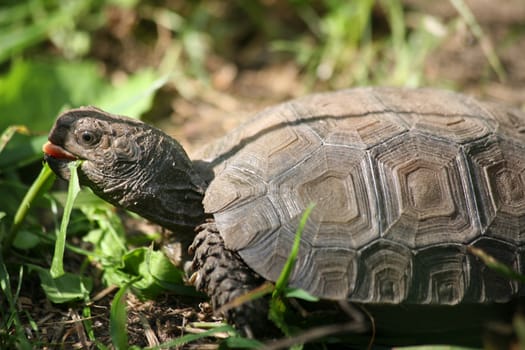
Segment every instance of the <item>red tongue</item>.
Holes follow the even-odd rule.
[[[75,160],[78,158],[61,147],[54,144],[48,141],[43,147],[43,152],[47,155],[58,159]]]

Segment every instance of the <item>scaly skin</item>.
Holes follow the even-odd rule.
[[[49,143],[54,146],[45,145],[44,151],[52,149],[53,153],[46,152],[46,159],[53,170],[61,177],[67,180],[70,176],[66,165],[73,156],[84,161],[79,170],[80,183],[91,188],[98,196],[115,205],[132,211],[175,232],[192,232],[194,227],[203,221],[205,216],[201,203],[206,185],[199,175],[193,169],[191,162],[182,148],[177,142],[159,130],[139,121],[124,117],[113,115],[92,107],[69,110],[59,117],[49,135]],[[60,148],[66,151],[61,158]]]
[[[206,185],[181,146],[174,140],[159,130],[139,121],[113,115],[92,107],[69,110],[59,117],[49,135],[49,143],[44,146],[47,161],[56,174],[67,180],[70,176],[67,163],[75,159],[83,160],[79,173],[80,184],[91,188],[98,196],[115,205],[134,212],[156,223],[173,231],[185,251],[195,237],[192,249],[195,253],[191,267],[197,289],[210,294],[215,310],[239,296],[261,285],[263,280],[247,267],[237,254],[225,249],[223,241],[212,222],[204,223],[206,219],[202,205],[202,200]],[[236,324],[242,332],[250,336],[267,333],[267,301],[261,299],[228,311],[225,316]],[[194,228],[201,224],[199,233],[196,238]]]
[[[250,269],[235,252],[225,249],[223,241],[213,221],[201,225],[197,228],[199,232],[189,250],[194,256],[190,270],[188,271],[197,289],[206,293],[211,296],[212,305],[215,310],[253,290],[264,283],[264,280]],[[239,307],[228,309],[225,315],[227,319],[232,320],[240,331],[250,337],[263,334],[267,335],[277,332],[267,318],[268,298],[261,298],[243,304]]]

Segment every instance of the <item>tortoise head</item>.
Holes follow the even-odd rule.
[[[51,168],[59,177],[68,180],[71,175],[67,163],[78,159],[83,161],[78,171],[80,184],[91,188],[98,196],[115,205],[132,211],[150,220],[170,229],[190,228],[202,221],[203,211],[201,202],[204,191],[204,184],[180,144],[161,131],[142,122],[125,117],[110,114],[94,107],[84,107],[67,111],[58,117],[49,135],[49,142],[44,145],[45,158]]]

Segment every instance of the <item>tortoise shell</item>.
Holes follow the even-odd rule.
[[[197,156],[213,168],[213,176],[204,199],[205,210],[213,215],[227,248],[236,251],[249,267],[268,280],[276,281],[290,252],[300,218],[310,202],[316,205],[306,225],[290,283],[322,298],[374,303],[454,304],[466,302],[503,302],[522,292],[523,287],[489,269],[467,250],[468,246],[478,247],[520,272],[525,272],[523,247],[525,228],[525,114],[516,109],[479,101],[456,93],[430,89],[358,88],[332,93],[317,94],[291,101],[266,110],[222,139],[205,147]]]

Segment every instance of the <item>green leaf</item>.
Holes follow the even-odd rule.
[[[96,217],[100,214],[96,211],[104,210],[108,208],[115,208],[109,204],[99,197],[94,194],[89,188],[84,188],[77,197],[74,204],[74,208],[82,210],[86,216],[96,221],[98,217]],[[56,191],[51,193],[53,198],[57,200],[60,205],[65,206],[67,198],[67,191]],[[91,211],[87,210],[91,208]]]
[[[122,114],[137,117],[150,108],[153,98],[154,92],[164,84],[168,77],[159,78],[153,70],[147,69],[132,74],[120,83],[113,85],[104,79],[97,63],[88,61],[76,62],[57,60],[42,61],[36,62],[17,60],[13,64],[7,75],[0,77],[0,131],[13,124],[30,125],[32,131],[45,132],[50,129],[58,113],[66,106],[96,105],[113,113]]]
[[[120,289],[116,294],[111,304],[110,315],[110,331],[112,342],[116,350],[124,349],[128,349],[128,335],[126,326],[127,316],[126,304],[125,300],[126,298],[127,286]]]
[[[82,322],[86,331],[86,333],[91,341],[96,341],[95,330],[94,332],[93,325],[93,316],[91,312],[91,308],[87,305],[83,307],[82,312],[83,321]]]
[[[154,281],[160,285],[170,285],[174,284],[179,285],[183,283],[183,272],[175,267],[165,255],[163,252],[154,250],[151,248],[146,251],[146,258],[139,271],[143,274],[149,274],[154,280]]]
[[[66,105],[75,106],[90,104],[108,84],[104,82],[96,64],[92,62],[71,62],[56,60],[47,62],[43,61],[35,62],[16,60],[12,65],[6,76],[0,78],[0,109],[2,113],[0,120],[0,131],[11,124],[31,125],[31,131],[47,132],[51,127],[57,115]]]
[[[164,85],[168,77],[157,79],[156,73],[150,69],[144,69],[131,76],[124,82],[116,86],[107,87],[105,93],[100,94],[97,99],[94,99],[91,103],[103,109],[115,114],[125,115],[131,117],[138,118],[141,114],[149,109],[151,105],[155,91]]]
[[[97,228],[90,231],[83,239],[86,242],[91,242],[94,246],[94,253],[102,258],[101,262],[104,266],[108,265],[114,267],[119,264],[123,267],[122,258],[127,251],[125,233],[119,216],[114,213],[112,208],[106,203],[101,203],[101,205],[91,205],[86,202],[81,209],[88,219],[96,223]]]
[[[286,323],[285,316],[287,308],[285,303],[283,299],[279,296],[280,297],[272,297],[269,308],[268,317],[286,336],[291,336],[292,332],[293,334],[291,327]]]
[[[51,274],[49,270],[33,265],[27,265],[32,270],[36,270],[40,279],[42,288],[44,291],[48,299],[54,303],[63,303],[78,300],[88,300],[90,292],[92,288],[92,281],[90,278],[84,277],[78,274],[70,273],[65,273],[55,279]]]
[[[42,147],[48,138],[45,136],[35,136],[19,134],[15,134],[10,141],[5,147],[4,152],[0,153],[0,172],[5,172],[9,170],[21,167],[42,159]]]
[[[285,296],[288,298],[295,298],[300,299],[311,302],[315,302],[319,301],[319,298],[312,295],[306,291],[302,289],[298,288],[286,288],[285,291]]]
[[[126,253],[122,258],[121,263],[115,266],[106,266],[104,277],[107,283],[122,286],[133,281],[131,285],[135,293],[144,298],[153,298],[161,292],[165,290],[170,290],[180,294],[189,295],[195,295],[194,289],[183,284],[183,272],[171,264],[164,254],[160,251],[155,251],[150,248],[140,247]]]
[[[0,35],[0,62],[4,61],[14,54],[44,39],[48,31],[54,26],[55,26],[60,18],[51,15],[50,17],[41,19],[38,23],[34,23],[24,26],[18,26],[15,28],[10,29],[8,33],[1,33],[4,35]],[[14,13],[19,8],[14,8],[12,9],[1,9],[4,11],[10,11]],[[25,3],[24,6],[28,6]]]
[[[38,244],[42,242],[39,236],[29,230],[20,230],[15,237],[14,241],[13,241],[12,245],[18,249],[25,250],[32,249],[30,248],[35,248]]]
[[[25,2],[21,2],[16,5],[7,6],[3,6],[0,12],[0,25],[7,25],[14,22],[18,21],[23,20],[30,15],[30,8]]]
[[[55,244],[55,250],[50,271],[51,275],[56,278],[61,276],[64,274],[63,259],[65,248],[67,229],[69,222],[74,200],[80,191],[80,185],[78,179],[77,168],[81,165],[81,161],[75,161],[68,164],[70,172],[70,177],[68,191],[68,195],[60,227]]]
[[[162,291],[162,289],[157,282],[151,273],[149,261],[152,253],[149,249],[144,247],[135,250],[131,253],[141,253],[139,254],[131,254],[127,255],[126,268],[133,268],[135,274],[139,279],[132,285],[135,292],[139,294],[139,296],[152,299]],[[132,257],[135,259],[128,259]],[[154,252],[157,253],[163,253],[159,252]]]

